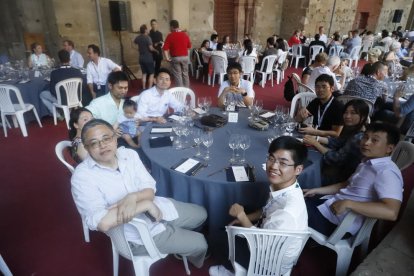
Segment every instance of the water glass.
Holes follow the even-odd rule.
[[[246,161],[245,154],[245,151],[249,148],[251,143],[250,136],[246,135],[241,135],[240,138],[240,147],[243,151],[243,155],[241,160],[240,161],[243,165]]]
[[[210,159],[210,155],[209,148],[213,143],[213,136],[211,131],[208,131],[203,133],[201,138],[202,140],[203,145],[206,147],[206,153],[204,157],[205,160],[209,160]]]
[[[239,148],[240,144],[240,138],[239,134],[231,134],[229,138],[229,146],[232,150],[232,156],[230,160],[229,159],[230,163],[234,163],[236,161],[235,154],[235,150],[237,150]]]
[[[193,129],[192,133],[193,135],[193,139],[195,143],[197,146],[197,152],[195,156],[201,156],[200,146],[202,142],[201,135],[202,137],[202,133],[201,129]]]

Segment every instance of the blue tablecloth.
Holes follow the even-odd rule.
[[[268,148],[267,131],[259,131],[248,127],[247,117],[250,115],[247,109],[240,109],[238,123],[227,123],[224,127],[213,130],[214,143],[210,149],[211,159],[208,166],[194,176],[187,176],[170,168],[185,158],[194,156],[197,148],[191,148],[180,150],[173,149],[172,147],[154,148],[149,148],[149,137],[162,136],[150,134],[151,125],[147,126],[141,138],[143,160],[147,160],[152,175],[157,182],[157,195],[173,198],[180,201],[195,203],[205,207],[209,215],[208,221],[210,244],[214,243],[219,236],[226,235],[222,228],[233,219],[228,215],[229,207],[234,203],[238,203],[244,206],[248,213],[264,206],[269,193],[269,189],[266,174],[262,167],[266,157]],[[256,182],[228,182],[224,170],[208,178],[209,174],[228,166],[232,151],[228,145],[228,140],[231,133],[246,134],[251,137],[251,146],[246,152],[246,157],[249,164],[255,167]],[[309,164],[299,177],[299,182],[303,188],[320,186],[320,169],[321,155],[313,150],[309,150]],[[221,111],[215,110],[213,112],[223,115]]]

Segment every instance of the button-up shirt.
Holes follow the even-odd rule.
[[[141,117],[158,117],[162,116],[167,112],[168,108],[172,108],[175,111],[182,111],[184,107],[183,103],[179,102],[175,97],[169,90],[165,90],[161,95],[155,86],[149,89],[148,89],[141,94],[138,104],[138,112]]]
[[[73,198],[81,216],[85,219],[86,223],[91,230],[96,230],[100,222],[107,213],[109,208],[114,205],[130,193],[137,192],[149,188],[156,192],[155,181],[147,171],[135,151],[121,147],[117,151],[118,169],[114,169],[103,166],[97,163],[89,156],[82,163],[77,166],[71,181]],[[160,208],[163,215],[163,219],[169,221],[178,218],[178,214],[172,202],[166,198],[156,197],[153,202]],[[161,223],[152,222],[143,213],[136,216],[146,221],[150,232],[151,236],[155,236],[165,230],[165,226]],[[124,228],[125,234],[127,240],[138,244],[142,244],[141,238],[136,230],[133,226],[126,224]]]
[[[92,61],[89,62],[87,66],[87,83],[89,84],[94,83],[98,85],[106,85],[108,76],[113,70],[117,68],[121,71],[121,67],[115,63],[111,60],[103,57],[99,57],[98,62],[98,64],[96,64]]]
[[[112,125],[117,122],[118,115],[123,113],[123,107],[124,99],[121,99],[119,106],[117,106],[113,98],[111,92],[104,95],[93,100],[86,108],[93,114],[94,118],[98,119],[102,119],[106,121]]]
[[[253,83],[247,80],[242,79],[241,78],[237,87],[239,88],[243,88],[247,93],[246,97],[250,97],[253,98],[255,97],[255,93],[253,89]],[[233,99],[236,103],[237,106],[242,107],[246,107],[246,106],[243,100],[243,96],[241,94],[235,93],[229,93],[229,95],[232,95]],[[224,81],[221,85],[218,92],[218,96],[219,98],[225,88],[230,87],[230,82],[228,81]]]
[[[70,64],[72,67],[79,68],[83,68],[84,64],[84,60],[81,54],[78,52],[74,50],[73,49],[70,53]]]
[[[368,100],[374,104],[377,98],[387,91],[387,87],[385,83],[381,81],[376,80],[374,77],[361,75],[359,77],[352,79],[346,87],[343,95],[356,96]]]
[[[328,195],[322,198],[328,199],[321,205],[318,208],[322,215],[335,225],[340,224],[348,212],[345,212],[339,215],[334,215],[330,207],[333,203],[339,200],[345,200],[345,199],[362,202],[368,202],[377,201],[383,199],[394,199],[402,202],[403,181],[401,173],[396,164],[392,161],[390,157],[382,157],[368,160],[360,164],[353,175],[348,179],[349,185],[342,189],[335,195]],[[358,215],[348,232],[354,235],[358,232],[364,220],[364,216]]]

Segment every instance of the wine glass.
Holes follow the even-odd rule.
[[[182,133],[182,126],[180,121],[178,120],[173,124],[172,128],[177,137],[177,138],[174,144],[176,149],[180,149],[184,146],[181,144],[180,137]]]
[[[246,135],[241,135],[240,140],[240,147],[243,151],[243,155],[241,160],[240,160],[243,165],[246,161],[245,156],[245,151],[249,148],[251,143],[250,136]]]
[[[206,113],[208,114],[210,106],[211,106],[212,102],[212,101],[211,97],[205,97],[204,105]]]
[[[286,131],[287,131],[289,136],[293,136],[292,133],[296,126],[296,122],[292,121],[294,120],[289,120],[286,124]]]
[[[193,135],[193,139],[195,143],[197,146],[197,152],[195,156],[201,156],[200,145],[202,142],[201,135],[202,137],[202,131],[199,129],[193,129],[192,133]]]
[[[232,156],[230,160],[230,163],[234,163],[236,161],[235,156],[235,150],[239,148],[239,135],[237,134],[231,134],[229,140],[229,146],[232,150]]]
[[[197,105],[200,109],[204,110],[205,97],[198,97],[197,100]]]
[[[207,132],[204,132],[201,137],[203,145],[206,147],[206,153],[204,157],[205,160],[209,160],[210,158],[209,148],[213,143],[213,136],[211,131]]]
[[[188,140],[187,138],[190,133],[190,129],[188,125],[186,124],[182,126],[181,133],[184,137],[184,138],[182,142],[182,144],[183,146],[187,144]]]

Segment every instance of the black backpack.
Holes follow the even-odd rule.
[[[284,86],[284,97],[286,101],[291,102],[293,98],[296,94],[296,93],[293,81],[292,80],[292,76],[288,76],[288,80],[286,82]]]

